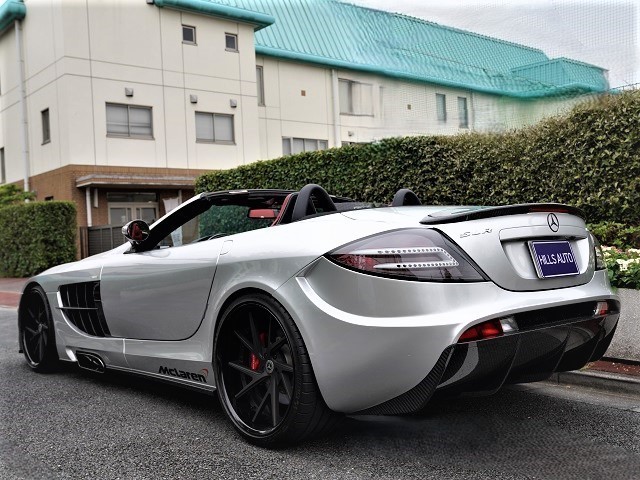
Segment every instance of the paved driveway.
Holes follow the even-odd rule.
[[[59,373],[44,375],[31,372],[17,353],[15,310],[0,309],[0,478],[5,479],[206,479],[210,478],[301,479],[558,479],[562,478],[599,479],[640,479],[640,399],[565,387],[539,386],[505,390],[493,397],[452,401],[433,405],[428,413],[418,417],[348,417],[331,436],[289,450],[273,451],[260,449],[242,442],[225,419],[216,398],[125,375],[93,375],[70,367]]]

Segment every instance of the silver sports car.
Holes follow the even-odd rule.
[[[63,360],[97,372],[108,370],[138,374],[216,393],[233,426],[248,440],[266,446],[297,442],[326,431],[340,414],[403,414],[421,410],[432,397],[495,392],[504,384],[543,380],[554,372],[578,369],[603,355],[612,338],[620,312],[619,298],[612,293],[598,242],[587,230],[581,211],[562,204],[532,204],[495,207],[458,207],[424,206],[410,189],[399,190],[390,206],[366,204],[330,195],[318,185],[308,185],[297,192],[278,190],[242,190],[199,194],[150,226],[137,219],[122,228],[129,242],[103,254],[50,269],[28,281],[19,306],[19,344],[31,369],[48,372]]]

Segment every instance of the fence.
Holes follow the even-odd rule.
[[[121,230],[122,226],[117,226],[105,225],[107,226],[84,227],[80,227],[80,246],[81,258],[83,258],[110,250],[126,242],[126,240],[122,234]]]

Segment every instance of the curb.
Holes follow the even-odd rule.
[[[585,386],[584,387],[636,396],[640,396],[640,378],[633,377],[612,373],[592,370],[590,371],[576,371],[555,373],[546,381],[556,384]]]

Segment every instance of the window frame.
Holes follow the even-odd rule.
[[[458,127],[460,128],[469,129],[469,121],[468,102],[466,97],[462,97],[458,96]]]
[[[266,207],[264,195],[262,192],[256,194],[249,192],[233,193],[223,192],[199,194],[180,205],[158,221],[150,231],[149,237],[139,244],[132,245],[124,254],[138,254],[158,248],[165,248],[162,244],[163,240],[173,232],[207,211],[214,206],[226,206],[230,205],[247,206],[254,208],[262,208]],[[269,208],[281,208],[286,198],[293,192],[285,190],[274,190],[269,193],[276,200],[268,205]],[[167,248],[178,248],[183,247],[192,248],[197,247],[197,243],[185,244],[179,246],[168,246]],[[266,225],[259,228],[270,228]]]
[[[50,114],[49,107],[41,111],[42,136],[42,146],[51,142]]]
[[[239,52],[239,49],[238,34],[225,32],[225,50],[231,52]],[[235,46],[235,48],[229,48],[227,45],[227,39],[230,38],[234,38]]]
[[[340,115],[357,116],[364,116],[373,117],[374,115],[373,100],[373,84],[358,81],[345,78],[338,78],[338,85],[339,105]],[[364,112],[362,108],[362,98],[360,98],[360,111],[356,111],[356,102],[354,102],[354,87],[359,86],[361,90],[364,86],[369,88],[370,112]],[[341,83],[347,85],[348,97],[346,102],[348,105],[349,111],[344,111],[342,107],[343,105],[340,96],[341,87],[340,86]]]
[[[182,29],[182,42],[183,44],[192,45],[197,45],[196,28],[195,26],[183,24],[181,25]],[[185,30],[189,30],[189,29],[192,31],[193,35],[193,39],[192,41],[188,40],[185,40]]]
[[[290,155],[312,151],[317,151],[329,149],[328,140],[324,139],[316,139],[296,137],[287,137],[283,136],[282,139],[283,150],[283,155]],[[302,141],[303,145],[303,150],[300,152],[293,153],[293,144],[294,140]],[[316,142],[316,150],[307,150],[306,148],[307,142]],[[288,144],[288,148],[289,152],[286,154],[284,146],[286,141]],[[324,145],[324,148],[320,148],[321,141]]]
[[[236,145],[235,136],[235,118],[234,114],[230,114],[213,112],[196,111],[194,117],[195,127],[195,131],[196,143],[212,144],[231,145]],[[215,117],[227,117],[231,118],[231,126],[232,140],[216,140],[215,129]],[[198,138],[198,134],[197,121],[198,115],[209,115],[212,117],[213,135],[213,140]]]
[[[438,122],[443,123],[447,123],[447,111],[446,98],[446,94],[436,93],[436,117]]]
[[[256,65],[256,72],[257,94],[257,98],[258,106],[265,106],[264,78],[264,67],[261,65]]]
[[[154,132],[153,111],[153,107],[149,106],[119,103],[115,102],[106,102],[105,105],[106,127],[106,133],[107,137],[116,138],[126,138],[148,140],[154,140],[153,130]],[[110,106],[117,107],[127,107],[127,124],[128,134],[109,132],[109,126],[108,111]],[[151,132],[149,135],[131,134],[131,127],[130,114],[131,108],[148,110],[150,114],[149,128]]]
[[[154,213],[155,221],[159,219],[159,206],[158,202],[107,202],[108,224],[112,226],[122,226],[129,221],[136,219],[142,219],[142,215],[138,215],[138,210],[141,210],[145,208],[150,209],[154,209]],[[127,221],[123,224],[119,222],[113,223],[112,213],[111,209],[118,209],[118,208],[130,210]],[[150,224],[154,222],[146,222]]]

